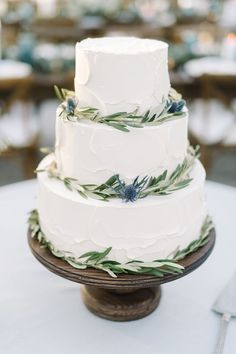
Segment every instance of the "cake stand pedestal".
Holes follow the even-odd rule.
[[[43,264],[48,269],[54,273],[69,280],[79,283],[84,284],[82,288],[82,297],[85,304],[90,311],[103,318],[115,321],[126,321],[135,320],[146,316],[156,309],[159,303],[161,296],[161,290],[160,285],[180,278],[185,276],[199,267],[209,256],[213,249],[215,242],[215,229],[210,230],[208,243],[179,262],[185,268],[182,274],[172,275],[167,275],[161,278],[148,275],[128,275],[122,274],[115,278],[110,277],[107,273],[93,269],[89,269],[81,270],[74,268],[61,259],[56,257],[46,248],[42,247],[36,239],[32,238],[30,232],[28,232],[28,242],[32,252],[39,262]]]

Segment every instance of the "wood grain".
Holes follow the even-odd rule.
[[[120,321],[127,321],[136,320],[142,318],[146,316],[155,310],[158,305],[160,301],[161,295],[161,288],[160,285],[148,288],[134,289],[127,292],[123,292],[121,291],[117,293],[115,290],[110,290],[94,287],[96,286],[82,286],[82,297],[85,304],[88,309],[95,314],[100,317],[111,320]]]

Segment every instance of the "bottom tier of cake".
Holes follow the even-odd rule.
[[[85,199],[78,194],[67,189],[61,181],[49,178],[46,172],[38,174],[39,187],[38,202],[38,211],[41,228],[46,238],[58,250],[69,252],[76,257],[88,251],[101,251],[111,246],[112,248],[108,258],[122,263],[135,259],[145,261],[168,258],[169,254],[178,248],[183,248],[189,245],[191,241],[200,236],[200,230],[207,213],[204,191],[205,173],[203,166],[198,160],[194,165],[191,175],[192,180],[189,186],[166,196],[151,196],[132,202],[126,203],[116,199],[106,202],[93,199]],[[52,157],[47,155],[38,168],[43,169],[51,162]]]

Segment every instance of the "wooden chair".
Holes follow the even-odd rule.
[[[6,113],[16,102],[21,101],[26,103],[29,99],[29,95],[32,84],[33,79],[32,74],[21,78],[0,79],[0,96],[2,101],[4,102],[3,107],[3,112]],[[23,173],[26,178],[32,178],[35,167],[35,163],[37,154],[38,144],[38,136],[34,136],[31,141],[28,141],[26,145],[22,147],[8,146],[1,152],[0,157],[6,159],[13,159],[20,158],[22,162]]]
[[[200,97],[207,101],[214,98],[217,99],[224,104],[225,108],[232,110],[232,101],[236,98],[235,91],[236,79],[236,75],[203,75],[197,80],[200,91]],[[201,144],[201,159],[206,169],[209,169],[211,165],[213,160],[213,156],[219,153],[223,152],[227,152],[236,151],[236,141],[232,144],[228,145],[224,144],[224,140],[210,145],[204,143],[191,133],[190,137],[191,141],[195,144]],[[224,119],[223,115],[221,119]]]

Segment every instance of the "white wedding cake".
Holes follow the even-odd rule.
[[[76,44],[76,59],[75,92],[56,89],[62,102],[57,111],[55,152],[45,157],[38,167],[38,214],[41,231],[53,250],[60,256],[70,255],[75,261],[86,252],[102,252],[109,248],[109,253],[106,258],[123,264],[135,260],[146,262],[161,259],[167,259],[174,251],[186,248],[193,240],[198,239],[207,216],[207,210],[204,193],[205,171],[193,149],[189,147],[187,133],[188,111],[180,95],[170,88],[168,69],[168,45],[161,41],[128,37],[88,39]]]

